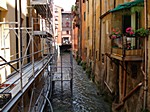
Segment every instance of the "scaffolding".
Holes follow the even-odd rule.
[[[5,75],[5,80],[0,83],[0,111],[26,111],[30,112],[35,111],[43,111],[45,106],[46,102],[48,102],[50,106],[50,110],[53,111],[49,99],[47,98],[50,93],[51,95],[51,88],[52,76],[50,73],[52,69],[50,67],[51,62],[54,62],[55,57],[54,52],[55,54],[55,46],[52,45],[54,41],[53,39],[52,18],[52,0],[32,0],[28,1],[30,5],[26,8],[29,10],[28,21],[28,26],[24,27],[22,26],[21,9],[21,0],[16,0],[18,9],[17,17],[17,21],[13,22],[0,22],[1,28],[2,29],[1,34],[1,38],[3,45],[3,55],[0,56],[0,70],[5,70],[9,67],[12,72],[9,75],[5,74],[0,74],[1,75]],[[7,43],[6,38],[10,37],[10,35],[14,35],[12,37],[17,38],[16,44],[18,44],[18,53],[14,54],[9,57],[10,60],[7,60],[6,51],[7,53]],[[25,46],[23,37],[27,38],[27,42]],[[34,10],[36,10],[38,15],[33,15]]]

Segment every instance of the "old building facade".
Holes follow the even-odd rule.
[[[72,15],[70,11],[63,11],[62,14],[62,22],[63,20],[62,25],[62,44],[71,44],[72,42],[72,37],[71,39],[72,31]]]
[[[62,21],[62,14],[63,8],[59,6],[56,6],[55,4],[54,11],[54,26],[53,24],[54,28],[54,32],[56,43],[58,46],[61,45],[62,45],[62,23],[61,25]]]
[[[90,66],[92,70],[91,77],[96,83],[100,88],[100,89],[109,93],[112,98],[113,96],[112,105],[112,111],[123,111],[132,112],[134,111],[139,112],[143,110],[149,109],[149,88],[149,63],[148,59],[149,55],[149,44],[148,34],[141,35],[138,33],[142,30],[148,32],[150,19],[149,16],[149,0],[99,0],[101,1],[93,0],[78,0],[81,6],[80,10],[81,22],[81,29],[86,29],[81,31],[78,37],[81,42],[79,40],[78,45],[79,47],[82,42],[82,47],[80,47],[79,51],[83,51],[79,53],[79,57],[80,55],[83,63],[86,57],[86,67]],[[86,16],[86,23],[84,20],[84,13]]]
[[[53,33],[52,19],[53,13],[53,0],[3,0],[0,4],[0,104],[0,111],[8,112],[8,111],[12,112],[21,111],[40,111],[44,110],[44,105],[45,107],[46,100],[40,98],[42,93],[47,98],[49,92],[48,88],[48,84],[42,84],[46,81],[45,79],[49,80],[49,77],[43,79],[42,76],[47,68],[51,60],[50,53],[53,53],[52,44],[54,42]],[[42,103],[41,107],[40,105],[36,103],[39,98]],[[40,94],[36,96],[35,93]],[[37,88],[38,92],[35,92]],[[44,93],[41,92],[43,92],[44,89]],[[38,105],[38,109],[37,106]]]

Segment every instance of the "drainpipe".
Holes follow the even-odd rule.
[[[147,69],[148,67],[147,68],[148,64],[147,63],[148,59],[147,58],[148,54],[148,50],[147,47],[148,49],[148,44],[147,43],[148,39],[149,38],[145,37],[145,67],[143,72],[142,70],[142,72],[144,76],[144,99],[143,106],[143,110],[145,110],[147,106]],[[148,26],[147,25],[148,21],[147,23],[148,18],[147,13],[148,9],[147,8],[147,0],[144,0],[144,6],[145,20],[145,28],[147,29]]]
[[[101,34],[102,29],[101,31],[102,25],[102,17],[101,19],[102,11],[102,0],[100,0],[100,13],[99,22],[100,26],[99,35],[100,39],[99,37],[99,59],[100,63],[102,62],[100,61],[101,59],[101,36],[102,32]],[[101,78],[101,88],[103,84],[103,80]],[[100,69],[101,71],[101,66],[103,65],[100,64]]]
[[[93,37],[92,47],[93,51],[93,61],[94,63],[92,73],[93,71],[93,76],[95,74],[96,60],[96,54],[97,56],[96,51],[96,41],[95,43],[96,39],[96,2],[97,1],[93,0],[93,15],[94,13],[93,18],[93,24],[92,29],[94,30],[92,35]]]
[[[79,4],[80,10],[80,25],[79,32],[80,30],[79,35],[79,56],[82,60],[82,0],[80,0],[79,2],[80,6]]]

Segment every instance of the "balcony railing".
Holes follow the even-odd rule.
[[[140,60],[142,59],[142,53],[143,43],[143,39],[138,37],[130,37],[122,36],[124,37],[120,37],[118,38],[112,39],[112,43],[111,41],[112,45],[111,56],[114,58],[121,60],[129,61]]]
[[[47,0],[31,0],[31,3],[35,5],[36,4],[46,4],[47,2]]]
[[[51,8],[52,10],[52,5],[50,5],[51,0],[46,1],[48,0],[31,0],[30,2],[33,7],[34,5],[34,9],[36,9],[39,14],[44,18],[47,18],[48,19],[52,17],[52,13]]]

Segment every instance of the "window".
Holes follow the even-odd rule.
[[[124,15],[123,18],[123,26],[122,24],[123,28],[122,30],[124,34],[125,32],[126,34],[126,28],[131,27],[131,15]],[[128,21],[127,22],[127,20],[128,20]]]
[[[84,12],[84,21],[86,21],[86,12]]]
[[[66,31],[66,34],[69,34],[69,31]]]
[[[58,11],[55,11],[55,13],[58,13]]]
[[[92,52],[91,54],[92,51],[90,49],[89,53],[89,57],[91,60]]]
[[[89,12],[89,0],[88,1],[88,14]]]
[[[102,54],[102,63],[104,63],[104,54]]]
[[[98,56],[98,51],[96,51],[96,60]]]
[[[0,9],[0,21],[1,23],[2,21],[2,14],[1,13],[2,13]]]
[[[88,25],[88,36],[87,34],[88,38],[89,40],[90,33],[90,29]]]

